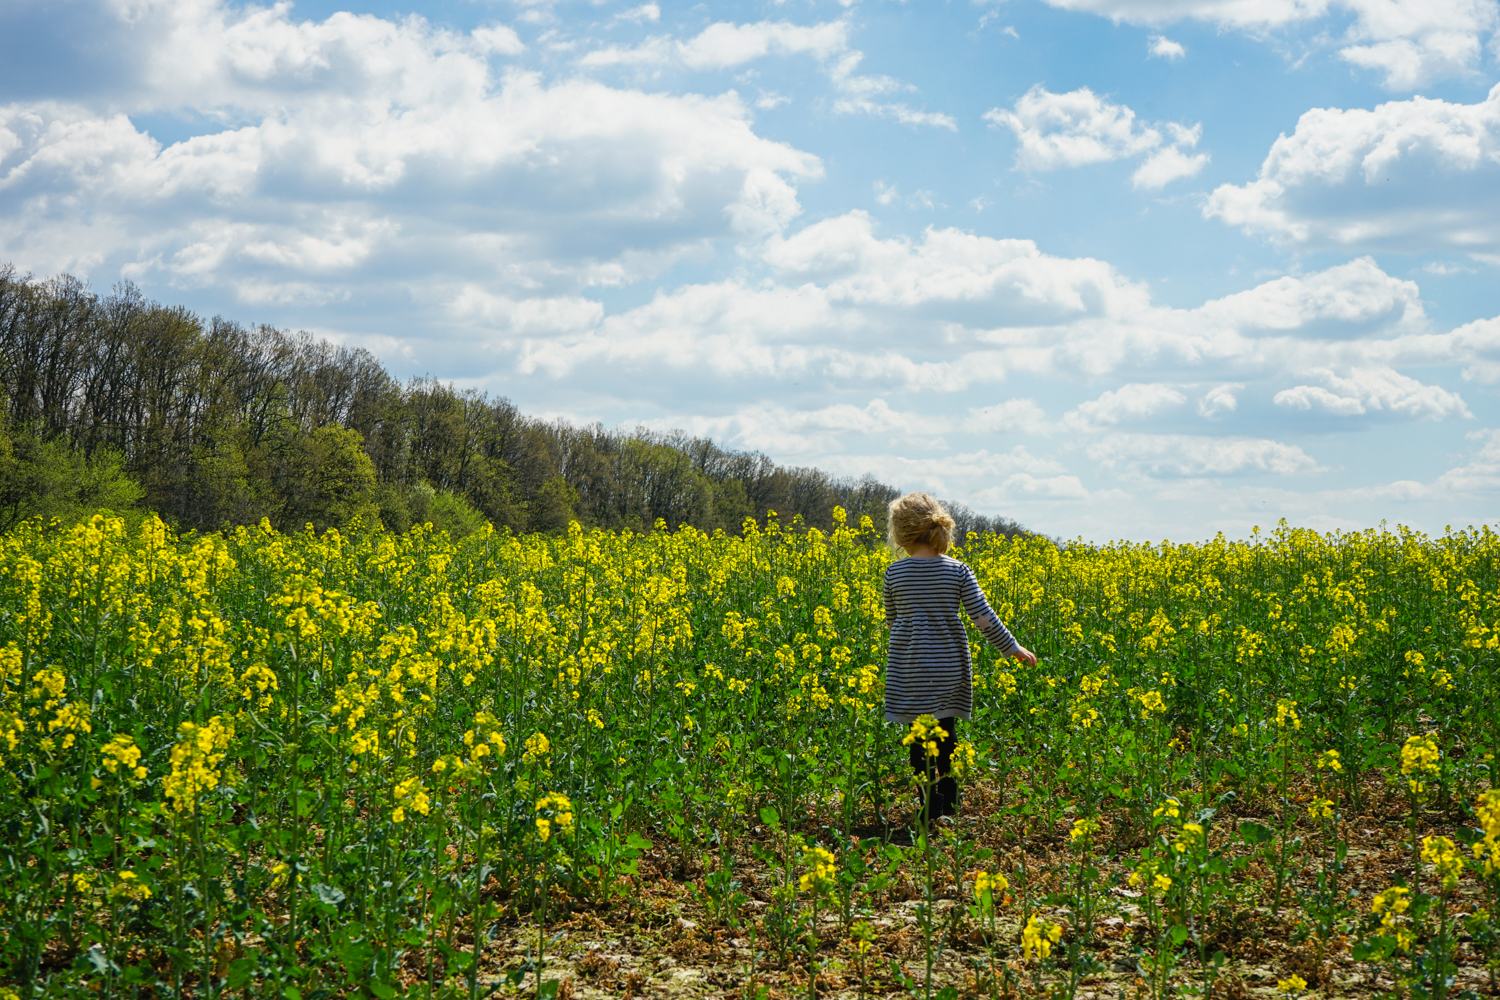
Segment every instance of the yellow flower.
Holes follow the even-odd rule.
[[[1296,974],[1293,974],[1286,978],[1278,980],[1277,985],[1277,990],[1281,992],[1290,993],[1300,992],[1306,989],[1308,984],[1305,979]]]
[[[993,897],[1006,891],[1010,885],[1004,874],[981,871],[975,874],[974,893],[976,898],[981,900],[987,892]]]
[[[537,732],[526,740],[524,746],[523,763],[528,764],[535,763],[551,755],[551,743],[544,734]]]
[[[1033,914],[1022,931],[1022,941],[1023,959],[1029,959],[1034,956],[1043,959],[1050,956],[1053,945],[1060,941],[1062,930],[1061,926],[1041,919],[1038,915]]]
[[[1069,835],[1071,841],[1076,841],[1090,836],[1098,830],[1098,821],[1093,818],[1082,818],[1075,821]]]
[[[1319,769],[1326,768],[1335,772],[1341,772],[1343,768],[1338,751],[1330,749],[1319,754],[1316,762]]]
[[[1397,913],[1404,913],[1408,907],[1410,902],[1408,897],[1410,890],[1404,887],[1397,886],[1390,888],[1376,895],[1372,901],[1372,913],[1379,915],[1384,912]]]
[[[1294,729],[1301,729],[1300,717],[1296,711],[1298,702],[1287,698],[1279,698],[1277,704],[1276,725],[1280,728],[1284,728],[1289,725]]]
[[[173,748],[170,755],[171,773],[163,780],[163,788],[171,809],[178,814],[196,812],[199,795],[219,786],[221,781],[220,767],[234,734],[233,727],[220,716],[213,716],[204,727],[185,721],[178,727],[182,738]]]
[[[1180,818],[1180,802],[1176,799],[1172,797],[1168,797],[1162,805],[1156,808],[1153,812],[1153,818],[1159,818],[1165,816],[1172,819]]]
[[[574,816],[572,803],[566,795],[558,792],[542,795],[535,804],[536,822],[539,838],[545,842],[550,839],[554,823],[562,833],[572,835],[574,828]],[[550,818],[539,814],[550,813]]]
[[[1308,806],[1308,815],[1314,819],[1331,820],[1334,815],[1334,804],[1331,799],[1315,797]]]
[[[1407,740],[1401,751],[1402,773],[1408,775],[1435,774],[1439,769],[1440,753],[1435,740],[1431,735],[1414,735]]]
[[[918,742],[924,747],[927,757],[937,757],[940,751],[939,742],[949,735],[938,723],[935,717],[928,715],[922,715],[912,723],[909,730],[902,740],[903,744],[908,746]]]
[[[1443,889],[1447,892],[1455,887],[1464,867],[1462,857],[1453,841],[1447,837],[1437,836],[1429,836],[1422,839],[1421,854],[1422,859],[1432,864],[1437,875],[1441,878]]]
[[[835,858],[830,852],[820,847],[814,846],[805,849],[802,861],[810,869],[799,878],[799,889],[804,892],[826,893],[834,887],[836,877]]]
[[[1158,873],[1153,878],[1153,885],[1160,891],[1164,893],[1170,890],[1173,880],[1168,876]]]

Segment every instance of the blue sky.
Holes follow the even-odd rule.
[[[696,432],[785,461],[927,489],[1062,537],[1192,540],[1289,522],[1331,530],[1401,522],[1424,530],[1500,521],[1500,7],[1495,0],[1054,0],[694,4],[468,0],[243,4],[218,0],[10,0],[0,11],[0,259],[41,276],[68,270],[104,289],[123,279],[201,313],[302,329],[374,351],[397,375],[429,374],[506,396],[532,415]]]

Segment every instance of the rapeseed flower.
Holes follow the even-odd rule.
[[[1062,930],[1060,925],[1043,920],[1037,915],[1033,914],[1023,929],[1021,939],[1023,959],[1037,958],[1044,959],[1050,956],[1054,945],[1060,941]]]
[[[562,793],[554,792],[542,796],[535,804],[535,824],[539,839],[546,843],[551,838],[554,824],[558,827],[560,832],[571,835],[574,829],[574,814],[571,800]]]
[[[821,894],[829,892],[834,886],[837,873],[834,855],[825,849],[817,846],[810,846],[803,851],[802,864],[810,869],[800,876],[798,886],[801,891]]]
[[[1421,842],[1421,858],[1433,865],[1435,873],[1440,877],[1443,891],[1450,891],[1455,887],[1464,867],[1462,857],[1453,841],[1449,838],[1440,836],[1427,836]]]
[[[1435,774],[1439,771],[1440,753],[1435,739],[1430,734],[1410,736],[1401,750],[1402,773],[1408,776],[1409,788],[1413,794],[1421,794],[1425,787],[1422,777]]]

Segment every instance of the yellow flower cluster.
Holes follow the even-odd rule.
[[[1062,929],[1060,925],[1043,920],[1039,915],[1033,914],[1028,920],[1022,931],[1021,940],[1023,959],[1029,960],[1033,957],[1044,959],[1050,956],[1054,945],[1061,941]]]
[[[216,715],[201,727],[191,722],[182,722],[179,728],[181,739],[173,748],[170,755],[171,771],[163,781],[163,790],[173,812],[191,814],[197,811],[199,795],[220,786],[221,776],[219,769],[234,735],[233,725]]]
[[[524,764],[532,764],[546,760],[551,755],[551,744],[545,734],[538,732],[527,738],[524,744],[524,750],[522,759]]]
[[[141,751],[129,734],[118,734],[110,739],[100,750],[102,765],[109,774],[119,776],[126,780],[143,781],[147,776],[146,768],[140,765]]]
[[[560,832],[570,836],[574,830],[574,815],[572,801],[562,793],[554,792],[542,796],[535,804],[535,825],[539,839],[545,843],[551,840],[554,823]]]
[[[909,746],[915,743],[920,743],[929,758],[937,758],[940,753],[939,743],[949,735],[932,715],[923,715],[914,721],[902,740],[903,745]]]
[[[1441,836],[1427,836],[1421,840],[1421,858],[1432,865],[1441,882],[1444,891],[1451,891],[1456,885],[1464,867],[1462,857],[1453,841],[1449,838]]]
[[[1002,874],[983,871],[974,872],[974,894],[977,900],[983,902],[988,894],[991,900],[1005,892],[1009,887],[1008,879]]]
[[[1309,817],[1316,820],[1332,820],[1335,814],[1333,800],[1321,797],[1314,797],[1308,805],[1307,810]]]
[[[803,849],[802,864],[809,869],[799,877],[798,887],[800,891],[821,894],[829,893],[836,884],[837,871],[834,854],[816,845]]]
[[[1097,818],[1081,818],[1075,820],[1069,834],[1070,841],[1076,842],[1091,837],[1100,828]]]
[[[1381,929],[1393,937],[1399,949],[1403,951],[1409,950],[1416,937],[1406,924],[1405,914],[1410,905],[1410,889],[1396,885],[1374,896],[1371,906],[1371,913],[1381,917]]]
[[[1489,879],[1500,875],[1500,789],[1491,789],[1484,792],[1475,807],[1476,817],[1484,834],[1482,838],[1474,843],[1471,848],[1476,861],[1483,863],[1483,873]]]
[[[431,802],[428,794],[419,776],[411,776],[397,783],[393,788],[395,803],[391,816],[392,821],[398,824],[404,822],[406,817],[405,810],[408,806],[423,816],[429,815]]]
[[[1408,776],[1409,788],[1413,794],[1421,794],[1425,787],[1422,777],[1433,775],[1439,771],[1440,751],[1434,738],[1429,734],[1410,736],[1401,750],[1401,773]]]

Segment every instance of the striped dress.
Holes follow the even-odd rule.
[[[959,612],[961,606],[989,642],[1007,656],[1020,646],[989,605],[970,566],[945,555],[934,558],[903,558],[889,565],[884,575],[884,603],[890,634],[885,693],[885,720],[907,723],[926,713],[940,719],[953,717],[969,720],[972,708],[972,669],[968,637]]]

